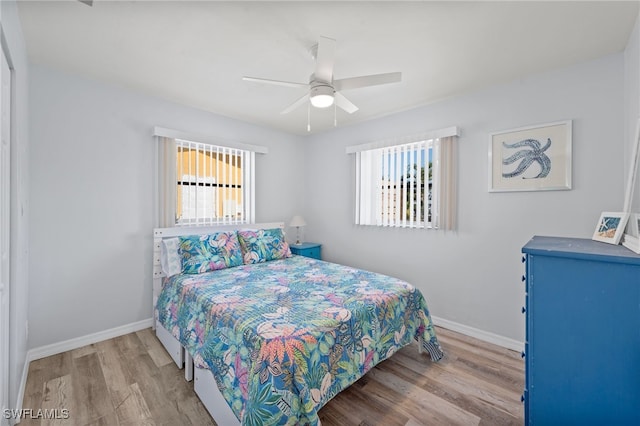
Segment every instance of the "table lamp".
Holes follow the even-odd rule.
[[[299,235],[300,231],[300,227],[306,226],[306,222],[305,221],[301,216],[297,215],[295,215],[291,220],[289,226],[292,227],[296,227],[297,231],[296,245],[300,244],[300,240]]]

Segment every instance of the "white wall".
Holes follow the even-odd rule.
[[[28,243],[29,224],[28,167],[29,138],[28,131],[28,65],[26,49],[15,1],[1,1],[0,6],[0,19],[3,36],[3,45],[12,73],[13,82],[11,132],[11,244],[10,311],[10,351],[9,402],[11,407],[16,407],[22,402],[17,400],[22,377],[26,372],[27,333],[26,326],[28,319],[29,248]]]
[[[304,216],[307,222],[306,240],[323,243],[323,255],[325,259],[393,275],[411,282],[424,292],[433,315],[461,324],[520,341],[524,340],[524,319],[520,311],[524,301],[524,286],[520,279],[524,271],[519,250],[534,235],[552,235],[590,238],[601,212],[607,210],[619,211],[622,207],[624,187],[623,164],[623,54],[618,54],[568,68],[534,76],[387,117],[313,136],[305,143],[306,189]],[[354,159],[344,153],[346,146],[452,126],[459,125],[464,133],[459,140],[459,197],[458,232],[452,232],[356,227],[353,223]],[[487,193],[487,155],[489,132],[566,119],[573,119],[573,189],[569,191]]]
[[[625,143],[625,156],[628,160],[625,164],[625,177],[629,173],[632,153],[637,123],[640,118],[640,19],[638,19],[629,40],[624,53],[624,64],[625,62],[624,77],[625,133],[624,137]],[[636,178],[634,198],[632,205],[632,211],[640,212],[640,184]]]
[[[288,221],[301,207],[302,148],[296,137],[146,96],[127,90],[33,65],[30,73],[31,137],[31,260],[30,347],[34,348],[151,318],[153,198],[153,125],[265,146],[270,153],[256,156],[257,221]]]

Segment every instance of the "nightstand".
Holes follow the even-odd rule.
[[[290,244],[290,248],[292,253],[298,255],[304,256],[316,259],[321,260],[321,244],[308,242],[304,242],[299,244]]]

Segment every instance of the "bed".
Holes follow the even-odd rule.
[[[443,357],[429,314],[426,302],[419,290],[404,281],[380,274],[291,254],[284,238],[282,222],[235,227],[197,228],[167,228],[155,230],[154,271],[154,307],[157,335],[179,366],[186,365],[186,379],[195,378],[194,389],[217,423],[222,425],[319,424],[318,410],[335,395],[355,382],[374,366],[415,340],[436,362]],[[179,251],[189,273],[181,272],[168,277],[167,253],[174,254],[176,238],[182,235]],[[231,248],[204,266],[183,253],[192,251],[199,254],[209,246]],[[242,259],[238,262],[236,249],[239,244]],[[255,241],[264,243],[256,249]],[[234,243],[235,234],[241,243]]]

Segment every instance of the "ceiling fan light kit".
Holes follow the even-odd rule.
[[[251,77],[243,77],[243,80],[267,84],[298,88],[307,88],[307,93],[283,110],[280,114],[286,114],[306,103],[316,108],[327,108],[334,105],[351,114],[359,109],[341,93],[341,91],[392,83],[401,82],[401,73],[397,72],[356,77],[334,80],[333,76],[335,49],[335,40],[325,37],[320,37],[318,44],[311,47],[311,52],[316,62],[316,66],[308,84]]]
[[[335,90],[329,85],[318,85],[311,88],[310,93],[310,99],[311,105],[317,108],[326,108],[331,106],[334,102],[334,96]]]

